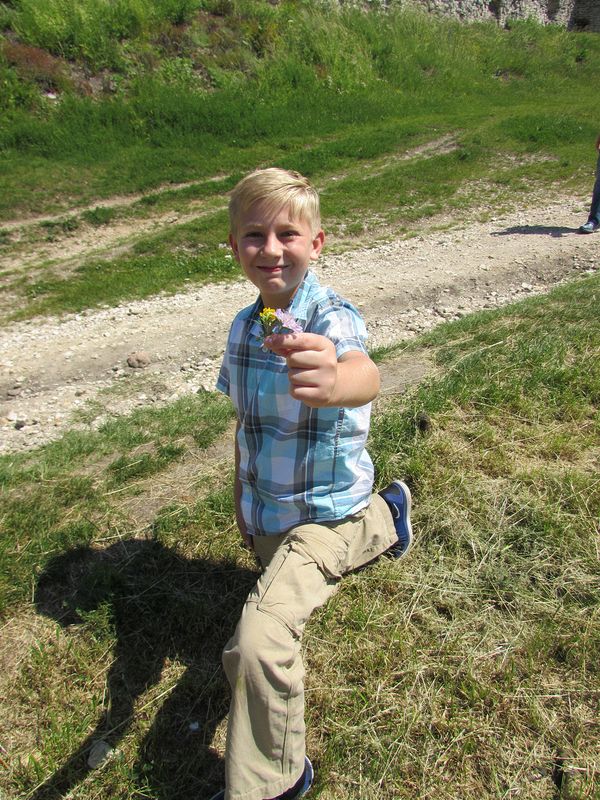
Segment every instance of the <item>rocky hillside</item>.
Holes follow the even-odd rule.
[[[421,7],[430,12],[454,16],[466,20],[480,20],[495,19],[504,24],[511,19],[533,18],[543,23],[554,23],[566,26],[570,29],[600,32],[600,2],[596,0],[412,0],[413,4]]]

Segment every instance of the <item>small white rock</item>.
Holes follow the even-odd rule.
[[[113,754],[113,750],[108,743],[102,740],[96,740],[92,746],[88,759],[88,765],[91,769],[95,769],[101,765],[105,760]]]

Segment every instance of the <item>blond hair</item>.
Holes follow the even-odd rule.
[[[253,206],[259,204],[267,214],[275,214],[285,206],[289,207],[291,218],[306,221],[310,226],[313,234],[317,233],[321,228],[319,195],[307,179],[299,173],[278,168],[268,168],[254,171],[240,180],[231,192],[229,204],[229,212],[231,233],[235,234],[241,217]]]

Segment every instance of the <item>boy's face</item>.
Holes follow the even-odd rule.
[[[230,243],[235,256],[249,280],[258,288],[265,307],[286,308],[304,277],[311,261],[317,261],[324,242],[323,230],[314,234],[309,223],[304,220],[291,219],[289,207],[285,206],[276,212],[267,213],[259,203],[249,209],[240,219],[235,234],[230,234]]]

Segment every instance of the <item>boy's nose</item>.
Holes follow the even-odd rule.
[[[275,234],[266,235],[262,249],[264,254],[270,256],[279,256],[282,250],[281,244],[278,238]]]

